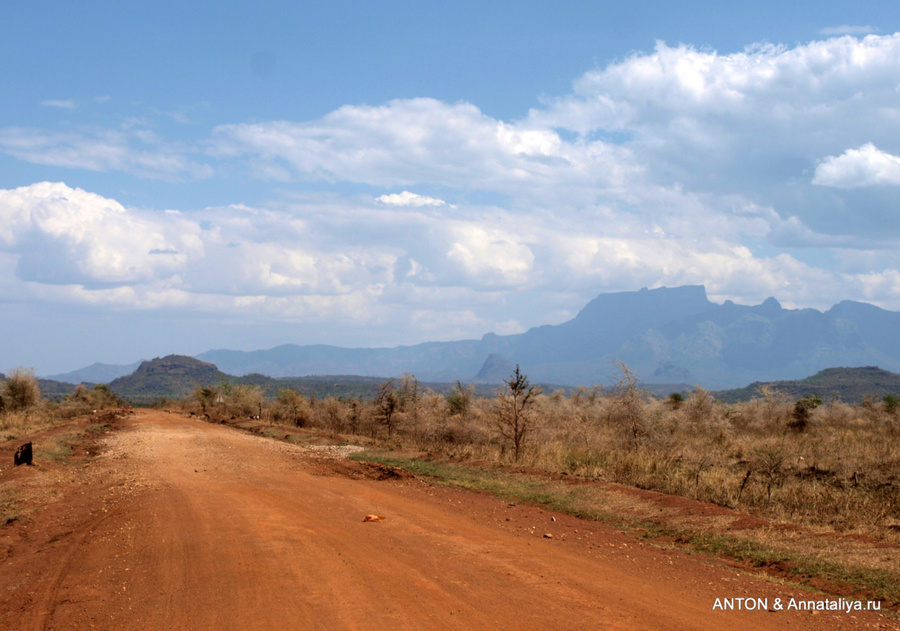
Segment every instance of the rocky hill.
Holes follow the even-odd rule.
[[[189,395],[198,386],[212,385],[228,380],[229,376],[219,371],[216,366],[190,357],[178,355],[170,355],[165,357],[143,362],[132,374],[112,380],[108,385],[111,391],[125,399],[137,403],[149,402],[164,397],[174,398]]]

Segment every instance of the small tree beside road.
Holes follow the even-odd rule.
[[[494,411],[499,432],[505,441],[512,445],[515,463],[519,461],[526,438],[533,426],[533,408],[536,397],[543,391],[538,387],[530,385],[527,376],[521,372],[520,368],[517,364],[514,373],[505,382],[505,390],[499,393],[495,405]]]

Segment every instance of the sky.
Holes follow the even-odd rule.
[[[100,362],[123,364],[173,353],[190,354],[221,348],[252,350],[286,343],[380,347],[524,332],[530,327],[567,321],[599,293],[691,284],[704,284],[711,300],[756,305],[772,295],[788,308],[826,309],[842,300],[857,300],[900,311],[900,6],[895,2],[605,2],[253,2],[30,2],[5,0],[0,12],[0,371],[26,366],[45,376]]]

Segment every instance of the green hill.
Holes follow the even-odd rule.
[[[165,357],[143,362],[134,373],[111,381],[108,385],[112,392],[133,403],[148,403],[163,397],[178,398],[189,395],[198,386],[207,386],[230,380],[229,376],[219,371],[216,366],[190,357],[178,355],[170,355]]]
[[[900,393],[900,374],[893,373],[874,366],[853,368],[831,368],[823,370],[803,380],[789,381],[755,382],[743,388],[714,392],[716,399],[725,402],[745,401],[760,396],[760,390],[767,386],[774,392],[782,394],[791,399],[797,399],[812,395],[818,396],[824,401],[840,400],[846,403],[858,403],[868,396],[880,399],[886,395]]]

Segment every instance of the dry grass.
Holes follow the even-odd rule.
[[[61,418],[52,413],[52,409],[48,406],[35,406],[0,415],[0,442],[15,440],[22,436],[54,427],[58,425]]]
[[[55,403],[40,399],[40,392],[37,388],[37,380],[32,377],[32,384],[37,394],[37,398],[29,396],[27,405],[6,406],[0,414],[0,443],[19,439],[34,433],[60,426],[68,419],[110,408],[127,406],[103,384],[90,389],[80,385],[61,402]],[[4,394],[9,392],[9,379],[4,385]],[[20,383],[16,387],[22,390],[31,390]],[[4,400],[8,401],[9,397],[5,395]]]

